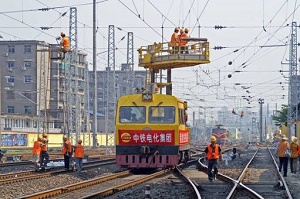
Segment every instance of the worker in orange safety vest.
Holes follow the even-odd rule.
[[[208,161],[208,177],[209,181],[211,181],[216,180],[218,173],[218,159],[222,157],[221,148],[218,143],[217,145],[216,142],[216,138],[215,136],[211,136],[210,138],[211,144],[210,144],[206,147],[205,151]],[[213,168],[213,173],[212,171]]]
[[[70,51],[70,41],[68,37],[62,32],[61,33],[61,44],[60,42],[61,46],[61,51],[63,52],[62,57],[63,60],[65,58],[65,54]]]
[[[74,155],[75,159],[76,166],[77,172],[80,172],[82,169],[82,164],[84,156],[84,147],[82,145],[82,141],[80,138],[78,141],[78,144],[75,145]]]
[[[32,162],[34,163],[34,167],[35,171],[38,171],[38,163],[40,159],[41,149],[41,145],[42,137],[39,136],[37,140],[34,143],[32,151]]]
[[[68,139],[66,135],[64,135],[63,138],[63,144],[62,153],[64,157],[64,166],[66,170],[70,170],[69,166],[70,162],[70,158],[72,157],[72,147],[71,143]]]
[[[178,35],[179,30],[180,29],[176,28],[175,27],[174,32],[171,37],[171,41],[170,44],[172,47],[172,53],[170,54],[177,54],[179,50],[179,46],[180,42],[179,33]]]
[[[189,37],[188,36],[188,30],[186,27],[184,30],[182,29],[179,31],[181,32],[180,37],[180,48],[181,54],[186,53],[184,54],[188,54],[188,50],[186,44],[187,46],[187,40],[182,39],[185,38]]]
[[[43,137],[41,143],[41,147],[40,162],[41,167],[44,168],[46,167],[49,160],[49,155],[47,151],[48,140],[47,137],[48,137],[47,134],[43,134]]]

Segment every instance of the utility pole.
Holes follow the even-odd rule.
[[[96,0],[93,0],[93,63],[94,81],[94,100],[93,123],[93,148],[96,148],[97,144],[97,137],[96,139],[97,133],[97,102],[98,99],[97,94],[97,74],[96,55],[97,54],[96,47]]]
[[[261,99],[261,97],[258,101],[260,105],[260,116],[259,117],[260,121],[259,119],[260,127],[259,125],[260,129],[260,142],[264,141],[263,140],[263,135],[262,137],[263,133],[263,125],[262,112],[262,108],[264,103],[264,99]]]
[[[298,113],[297,106],[298,108],[299,98],[299,91],[298,86],[300,83],[300,79],[298,75],[296,74],[298,73],[297,68],[297,27],[298,29],[296,22],[292,22],[292,27],[290,43],[289,58],[289,81],[288,102],[288,107],[287,130],[287,137],[290,143],[291,139],[292,134],[293,136],[293,132],[297,132]],[[295,125],[292,124],[295,123]]]

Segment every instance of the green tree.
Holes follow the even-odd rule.
[[[286,127],[287,125],[287,121],[288,109],[288,105],[283,105],[282,104],[281,109],[279,112],[278,110],[278,114],[272,116],[272,120],[276,121],[275,122],[275,125],[278,126],[283,125],[281,124],[285,124]]]

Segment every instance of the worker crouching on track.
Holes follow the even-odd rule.
[[[32,162],[34,163],[34,167],[35,171],[38,171],[39,167],[38,169],[38,163],[40,159],[42,139],[42,137],[38,137],[38,138],[34,143],[32,151],[33,156],[32,157]]]
[[[62,153],[64,157],[64,166],[66,170],[70,170],[69,166],[70,160],[70,159],[72,156],[72,147],[71,143],[64,134],[63,139],[63,144]]]
[[[84,156],[84,147],[82,145],[82,141],[80,138],[78,141],[78,144],[75,145],[74,155],[75,159],[76,166],[77,172],[80,172],[82,169],[82,164]]]
[[[210,144],[206,147],[205,152],[207,156],[208,162],[208,177],[209,181],[212,181],[216,179],[218,174],[218,161],[221,156],[222,158],[221,148],[218,144],[214,143],[216,142],[216,138],[215,136],[211,136],[210,140],[211,142],[211,144]],[[214,170],[212,173],[212,169]]]

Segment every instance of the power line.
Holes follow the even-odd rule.
[[[64,8],[75,7],[90,5],[94,4],[92,3],[85,3],[83,4],[79,4],[62,6],[50,7],[44,8],[32,9],[22,10],[18,10],[10,11],[0,12],[0,14],[7,14],[23,12],[29,12],[42,11],[46,11],[58,9]],[[104,0],[96,2],[96,4],[102,3],[107,1],[109,0]],[[42,4],[43,4],[43,3],[37,0],[36,1],[38,2]]]

